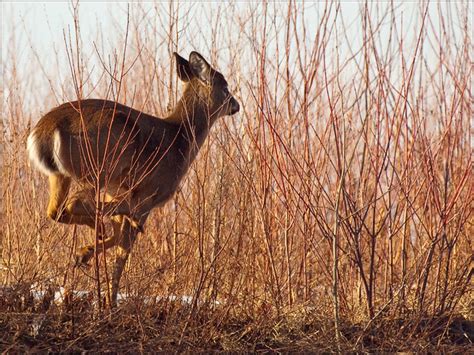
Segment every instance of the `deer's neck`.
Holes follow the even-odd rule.
[[[180,124],[187,138],[199,146],[201,146],[208,134],[212,123],[212,119],[209,114],[209,110],[205,102],[196,95],[188,92],[185,92],[183,96],[177,104],[172,114],[167,117],[166,120]]]

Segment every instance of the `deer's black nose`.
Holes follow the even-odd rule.
[[[238,112],[239,112],[240,108],[240,106],[238,102],[233,98],[232,97],[231,104],[231,110],[230,114],[232,115]]]

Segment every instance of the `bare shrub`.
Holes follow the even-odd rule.
[[[72,340],[68,349],[86,349],[87,340],[112,327],[118,344],[128,323],[134,330],[132,349],[150,350],[152,335],[163,334],[163,349],[197,347],[201,338],[204,349],[244,350],[275,349],[425,351],[472,345],[472,330],[462,318],[472,319],[472,253],[473,217],[471,52],[472,18],[470,4],[423,3],[409,7],[414,13],[409,24],[402,4],[338,3],[315,4],[292,2],[286,3],[234,3],[206,5],[185,3],[116,5],[115,37],[81,38],[79,11],[72,18],[57,56],[69,58],[68,74],[58,77],[34,42],[26,51],[40,72],[31,66],[18,68],[21,40],[12,36],[5,41],[9,49],[4,67],[2,146],[2,214],[0,279],[3,285],[36,284],[94,292],[105,276],[104,266],[112,251],[92,269],[73,269],[71,260],[79,241],[93,242],[95,233],[50,223],[42,212],[47,200],[45,180],[28,165],[25,150],[26,138],[33,123],[54,104],[83,97],[107,97],[162,117],[175,104],[179,91],[169,60],[172,52],[196,49],[211,56],[211,62],[220,64],[242,107],[238,117],[219,121],[176,195],[165,207],[153,213],[128,262],[122,292],[129,296],[113,324],[91,313],[87,321],[100,326],[73,330],[80,316],[73,309],[68,339],[84,339],[76,348]],[[177,301],[190,295],[191,305]],[[131,14],[128,32],[124,17]]]

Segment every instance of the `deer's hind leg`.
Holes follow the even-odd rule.
[[[49,176],[50,195],[47,210],[47,216],[58,222],[68,224],[72,224],[87,225],[94,229],[95,222],[94,215],[77,213],[77,208],[78,202],[77,198],[68,198],[71,182],[71,178],[61,174],[54,174]]]
[[[58,222],[68,224],[86,225],[93,229],[96,227],[96,220],[94,194],[91,189],[82,190],[71,195],[69,192],[71,183],[71,178],[60,174],[49,175],[50,191],[50,196],[47,211],[47,215],[52,219]],[[80,259],[87,262],[94,253],[94,249],[90,247],[81,248],[78,256],[76,256],[76,265]],[[102,222],[99,226],[99,239],[103,240],[104,230]],[[104,244],[106,248],[114,245],[111,240],[105,240]]]
[[[96,216],[95,193],[93,189],[84,189],[71,195],[69,193],[71,182],[71,178],[61,174],[54,174],[49,176],[50,193],[50,197],[47,210],[47,215],[52,219],[60,223],[71,224],[86,225],[94,229]],[[101,202],[102,215],[106,216],[131,215],[130,209],[125,201],[116,202],[111,196],[107,196],[109,200]],[[137,222],[129,217],[133,225],[138,227]]]
[[[93,229],[96,227],[96,215],[95,210],[94,191],[85,189],[69,196],[69,191],[71,183],[71,178],[60,174],[49,175],[50,191],[50,197],[47,212],[48,216],[57,222],[69,224],[87,225]],[[138,232],[143,231],[140,223],[126,214],[129,213],[128,208],[125,202],[119,203],[112,201],[106,201],[103,206],[104,214],[112,215],[111,219],[113,230],[113,235],[107,238],[103,238],[103,232],[99,236],[100,241],[98,241],[96,250],[96,243],[82,247],[76,255],[76,266],[87,263],[96,253],[100,253],[118,244],[121,233],[121,227],[124,220]],[[107,195],[108,200],[114,200],[111,196]]]

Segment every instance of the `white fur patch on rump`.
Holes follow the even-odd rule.
[[[54,161],[60,172],[64,175],[68,176],[71,174],[69,174],[61,160],[62,154],[61,149],[61,145],[62,143],[60,131],[56,129],[53,134],[53,157]]]
[[[61,160],[62,155],[61,148],[61,136],[60,132],[57,128],[53,133],[52,138],[46,141],[41,141],[42,138],[38,137],[36,130],[33,130],[28,137],[27,142],[27,149],[30,160],[36,168],[46,175],[51,175],[56,174],[59,172],[64,175],[68,176],[69,174],[65,168]]]
[[[47,157],[44,157],[39,144],[35,129],[29,135],[27,141],[27,149],[30,161],[34,164],[34,166],[40,170],[43,173],[47,175],[51,175],[55,173],[51,168],[46,162]]]

